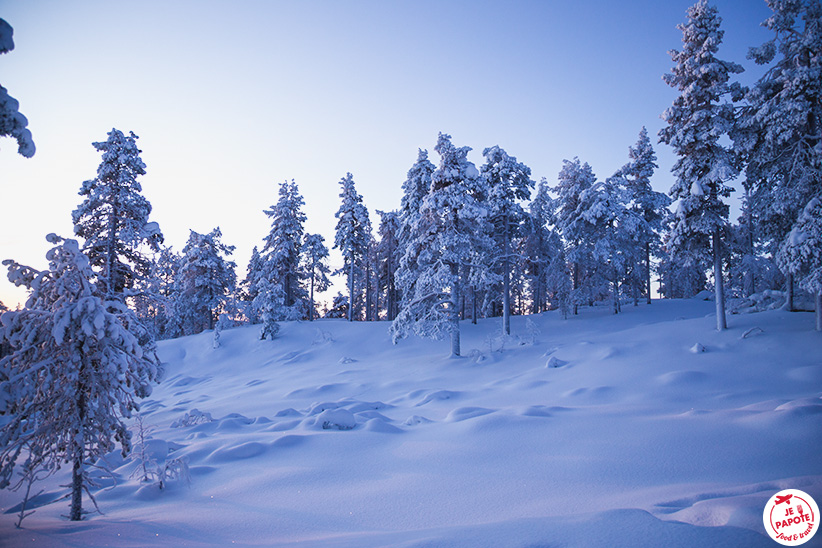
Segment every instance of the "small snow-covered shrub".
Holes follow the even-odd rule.
[[[318,415],[315,423],[320,426],[325,430],[333,429],[340,430],[352,430],[356,425],[356,419],[352,412],[345,409],[327,409]]]
[[[213,421],[211,414],[207,412],[203,412],[195,408],[188,413],[185,414],[182,418],[175,421],[170,425],[173,428],[188,427],[204,423],[208,423]]]
[[[160,490],[164,490],[170,481],[180,481],[190,486],[190,476],[187,457],[168,458],[169,453],[173,450],[165,440],[151,438],[153,427],[145,425],[141,415],[137,415],[136,425],[137,431],[137,439],[131,454],[131,460],[137,463],[137,467],[132,474],[133,479],[136,475],[141,483],[155,484]],[[205,422],[210,422],[210,415],[201,413],[195,409],[192,413],[197,412],[196,419]],[[205,416],[209,417],[208,421],[200,420]]]

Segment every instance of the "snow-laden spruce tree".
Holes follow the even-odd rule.
[[[117,129],[112,129],[106,141],[91,143],[103,155],[95,178],[84,182],[79,193],[85,199],[72,213],[75,234],[85,239],[84,250],[96,274],[97,283],[108,300],[118,295],[121,299],[127,291],[134,287],[136,280],[150,275],[152,260],[143,252],[145,245],[156,252],[164,239],[157,223],[148,221],[152,206],[141,193],[142,189],[137,177],[145,174],[145,167],[136,144],[137,136],[132,132],[127,136]]]
[[[263,276],[258,279],[256,285],[257,295],[252,304],[252,306],[259,316],[261,324],[260,339],[265,340],[266,338],[273,339],[278,333],[280,328],[278,320],[282,318],[285,297],[282,285]]]
[[[716,55],[724,33],[720,28],[721,19],[716,8],[702,0],[688,9],[688,23],[678,26],[683,35],[683,51],[672,50],[670,54],[675,65],[670,73],[664,75],[664,81],[681,93],[662,116],[668,125],[659,131],[660,142],[670,145],[679,158],[671,170],[677,178],[669,193],[676,204],[676,214],[670,241],[675,256],[685,261],[684,267],[701,263],[712,251],[717,327],[720,331],[726,329],[722,259],[722,233],[727,225],[729,206],[723,201],[733,190],[724,183],[737,175],[733,154],[719,141],[734,125],[734,107],[726,98],[738,99],[742,92],[738,84],[729,84],[731,75],[743,71],[740,65],[718,59]]]
[[[356,190],[352,174],[348,173],[339,182],[342,188],[340,194],[341,204],[335,216],[338,220],[336,227],[334,248],[340,250],[344,262],[343,267],[335,271],[334,275],[346,275],[349,292],[349,303],[356,304],[357,300],[357,284],[365,275],[365,262],[372,236],[372,231],[368,212],[362,201],[362,197]],[[348,320],[353,322],[355,306],[349,306],[348,313]]]
[[[28,122],[27,118],[19,112],[19,102],[8,94],[7,89],[0,85],[0,136],[8,136],[14,138],[18,144],[18,153],[25,157],[30,158],[35,154],[35,147],[30,130],[27,128]],[[7,53],[14,49],[13,34],[13,28],[5,21],[0,18],[0,54]]]
[[[256,324],[260,323],[260,315],[254,304],[259,292],[257,287],[262,271],[262,259],[256,245],[254,247],[247,267],[246,276],[240,283],[241,292],[240,299],[242,301],[243,313],[250,324]]]
[[[410,229],[415,225],[420,213],[423,200],[430,190],[432,176],[436,168],[429,160],[427,150],[419,149],[417,160],[408,171],[406,180],[402,184],[403,195],[401,199],[401,207],[399,213],[399,221],[401,226],[400,241],[402,242],[410,238]]]
[[[399,242],[400,226],[399,214],[395,211],[385,212],[377,210],[380,217],[380,224],[378,231],[380,239],[375,248],[377,267],[377,276],[379,292],[385,294],[386,319],[392,321],[399,312],[399,292],[396,287],[395,276],[400,260],[400,246]]]
[[[339,292],[333,298],[331,308],[327,310],[323,317],[326,318],[348,318],[349,302],[348,297]]]
[[[279,198],[276,204],[264,212],[271,220],[271,231],[264,239],[265,244],[260,254],[261,262],[261,275],[271,284],[279,284],[282,291],[282,307],[276,315],[278,320],[297,320],[307,316],[307,296],[302,284],[302,272],[300,266],[300,256],[303,243],[304,227],[306,217],[302,210],[304,202],[295,181],[281,183],[279,190]]]
[[[517,161],[515,157],[508,155],[506,151],[498,146],[485,148],[482,155],[487,159],[481,168],[487,194],[487,206],[489,210],[492,229],[492,237],[496,245],[495,260],[500,270],[503,284],[502,291],[502,332],[510,336],[511,294],[510,286],[512,266],[518,260],[513,244],[514,239],[522,236],[522,225],[525,214],[519,202],[530,199],[530,193],[536,183],[530,178],[531,172],[529,167]]]
[[[691,298],[707,287],[706,268],[703,262],[683,259],[679,256],[687,251],[671,246],[672,228],[677,221],[675,212],[669,211],[663,223],[664,229],[662,233],[661,250],[657,271],[660,281],[660,293],[666,298]]]
[[[395,286],[397,290],[399,299],[397,312],[401,303],[405,296],[396,281],[397,276],[402,276],[407,280],[413,281],[414,277],[409,271],[414,270],[416,266],[415,256],[407,256],[408,245],[414,238],[413,231],[417,225],[423,200],[430,190],[432,175],[436,168],[429,160],[427,150],[419,149],[417,159],[407,173],[407,177],[402,185],[403,193],[399,215],[399,226],[397,254],[399,258],[395,275]],[[413,288],[407,288],[409,292]]]
[[[186,245],[183,250],[175,282],[175,317],[182,335],[196,334],[208,329],[213,329],[220,314],[227,311],[236,286],[236,264],[226,259],[236,250],[234,246],[224,244],[221,240],[222,234],[218,226],[208,234],[200,234],[192,230]]]
[[[154,318],[154,332],[157,339],[167,339],[180,335],[178,323],[174,320],[175,314],[174,308],[177,294],[175,285],[182,259],[181,254],[176,252],[170,247],[163,246],[160,251],[155,257],[154,266],[152,273],[153,289],[150,296],[156,304],[156,314]]]
[[[548,194],[549,187],[546,179],[542,178],[537,187],[536,195],[528,207],[523,237],[521,243],[521,252],[525,260],[525,270],[530,279],[532,306],[532,313],[539,313],[549,309],[549,298],[553,308],[559,308],[566,317],[570,300],[570,282],[563,244],[559,235],[553,228],[555,203]]]
[[[794,276],[805,290],[815,295],[816,319],[816,331],[822,331],[822,198],[814,197],[806,206],[788,236],[782,244],[777,255],[777,262],[782,270]]]
[[[49,235],[48,240],[56,246],[48,252],[49,268],[43,272],[6,260],[10,282],[28,287],[30,296],[24,309],[4,313],[0,319],[0,339],[10,344],[11,353],[0,360],[0,488],[8,486],[16,466],[26,451],[50,473],[69,463],[72,469],[70,520],[82,520],[82,491],[90,495],[88,468],[119,444],[125,457],[130,448],[130,434],[122,420],[138,409],[137,399],[150,395],[151,383],[159,380],[162,370],[152,338],[129,308],[119,300],[105,301],[105,295],[91,281],[93,274],[89,262],[76,241]]]
[[[625,207],[624,192],[620,189],[618,179],[610,178],[604,182],[597,182],[579,194],[576,212],[568,226],[568,232],[578,241],[585,243],[576,249],[584,251],[584,255],[577,255],[577,264],[585,264],[585,276],[581,279],[580,296],[591,302],[605,298],[610,293],[612,300],[614,314],[620,312],[619,288],[632,258],[631,250],[636,246],[635,238],[637,222],[635,214]]]
[[[630,161],[621,168],[615,176],[620,178],[627,192],[627,206],[639,222],[636,228],[635,238],[639,249],[634,249],[632,271],[637,272],[642,271],[642,282],[646,296],[647,303],[651,304],[651,260],[652,252],[658,252],[663,224],[671,201],[667,195],[653,190],[650,180],[657,166],[655,153],[645,127],[642,127],[636,144],[628,149]],[[634,276],[634,281],[639,281],[639,276]]]
[[[578,314],[578,305],[592,301],[589,284],[586,280],[595,273],[593,254],[593,246],[595,242],[590,239],[586,231],[588,227],[582,218],[580,197],[596,183],[596,177],[588,163],[582,163],[575,157],[573,161],[563,160],[563,165],[558,177],[558,185],[553,189],[557,194],[556,225],[567,246],[566,257],[571,266],[572,284],[571,300],[574,314]]]
[[[301,251],[302,255],[302,277],[308,281],[310,291],[309,298],[308,319],[312,322],[316,314],[316,308],[314,296],[316,291],[322,292],[327,290],[330,286],[330,281],[328,277],[330,270],[327,264],[329,251],[325,244],[325,240],[323,236],[319,234],[305,234]]]
[[[463,266],[475,271],[487,271],[488,265],[471,263],[474,249],[489,246],[487,231],[487,210],[479,204],[474,195],[480,174],[474,165],[467,158],[470,147],[455,147],[447,134],[440,133],[435,151],[441,156],[440,164],[433,174],[430,188],[421,205],[419,218],[412,230],[413,235],[402,261],[414,257],[415,269],[401,269],[397,276],[397,283],[404,296],[399,313],[393,322],[390,331],[395,342],[407,335],[412,330],[420,336],[440,339],[450,335],[452,356],[460,356],[460,331],[459,318],[460,296],[463,283]]]
[[[747,182],[750,188],[752,207],[757,221],[757,230],[771,246],[770,252],[775,255],[786,239],[806,206],[811,200],[822,195],[822,72],[822,3],[818,0],[767,0],[773,15],[762,24],[773,32],[773,38],[759,47],[751,48],[748,57],[769,68],[745,96],[748,105],[743,108],[733,137],[736,150],[745,158]],[[793,288],[792,271],[785,271],[788,291],[787,308],[793,309]]]

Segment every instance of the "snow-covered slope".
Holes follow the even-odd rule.
[[[221,347],[213,350],[210,333],[160,343],[167,376],[143,405],[144,424],[152,430],[147,454],[160,464],[184,457],[190,470],[191,483],[170,479],[163,490],[130,477],[139,465],[112,454],[110,464],[118,476],[115,487],[95,493],[103,513],[78,524],[65,521],[67,501],[45,504],[16,531],[13,526],[19,493],[0,492],[0,546],[511,546],[776,546],[764,533],[761,516],[766,501],[781,488],[798,488],[822,501],[822,337],[813,331],[811,314],[776,311],[730,317],[731,330],[717,334],[710,301],[659,301],[612,316],[605,307],[586,310],[565,322],[556,314],[512,318],[512,340],[498,337],[499,321],[463,324],[464,359],[447,359],[447,342],[408,339],[393,347],[385,323],[348,323],[339,319],[284,324],[276,341],[258,341],[256,327],[223,331]],[[67,477],[50,479],[39,503],[56,499]]]

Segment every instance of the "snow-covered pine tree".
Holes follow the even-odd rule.
[[[548,241],[550,233],[549,225],[553,224],[553,215],[554,203],[549,194],[547,180],[543,177],[538,184],[536,195],[529,205],[525,225],[525,234],[522,240],[522,248],[521,252],[526,262],[526,273],[529,277],[532,306],[531,313],[537,314],[547,309],[547,293],[546,282],[547,266],[551,259]]]
[[[376,252],[377,242],[374,236],[371,226],[369,222],[369,241],[363,262],[363,275],[361,278],[361,290],[357,292],[363,299],[362,305],[365,321],[374,321],[378,320],[379,297],[379,285],[378,276],[379,272]]]
[[[247,268],[246,276],[240,283],[241,292],[240,299],[242,303],[243,313],[250,324],[256,324],[260,323],[260,317],[259,312],[254,305],[256,298],[259,293],[257,286],[262,272],[262,260],[259,252],[257,246],[254,246]]]
[[[642,271],[642,283],[648,304],[651,304],[651,255],[658,251],[663,224],[671,201],[667,195],[653,190],[650,180],[657,166],[655,153],[644,125],[635,146],[629,148],[629,161],[615,175],[621,179],[627,192],[627,206],[635,215],[639,223],[636,228],[636,242],[639,246],[634,255],[634,263],[629,267],[636,272]],[[635,276],[637,282],[640,276]]]
[[[356,297],[357,283],[365,274],[364,262],[367,254],[372,232],[368,212],[362,201],[362,197],[356,190],[352,174],[348,173],[339,182],[342,188],[340,195],[341,204],[335,216],[338,220],[336,227],[334,248],[339,249],[342,254],[344,263],[343,267],[335,271],[334,275],[346,275],[349,292],[349,303],[356,303]],[[354,321],[354,306],[349,306],[348,313],[348,321]]]
[[[304,201],[294,180],[290,182],[286,181],[280,185],[278,202],[263,212],[271,219],[271,229],[269,235],[264,239],[265,244],[260,254],[262,263],[262,275],[272,284],[279,284],[282,290],[283,306],[277,318],[279,320],[297,320],[307,316],[307,294],[301,283],[300,254],[303,242],[305,215],[302,211]]]
[[[387,212],[377,211],[380,216],[380,225],[378,231],[380,238],[375,250],[378,270],[378,282],[380,292],[385,292],[385,299],[386,319],[392,322],[398,313],[399,295],[395,282],[395,276],[400,260],[400,247],[399,243],[400,223],[399,214],[395,211]]]
[[[324,316],[326,318],[348,318],[349,302],[348,297],[339,292],[334,297],[332,303],[332,307],[328,310]]]
[[[174,305],[176,298],[176,290],[175,285],[182,258],[180,254],[176,252],[170,247],[163,246],[154,261],[153,277],[156,291],[152,291],[151,297],[156,304],[156,315],[154,319],[156,339],[168,339],[179,335],[177,323],[174,318],[175,314]]]
[[[402,185],[403,193],[399,215],[400,231],[399,239],[401,244],[412,238],[410,231],[418,219],[423,200],[430,190],[432,176],[436,168],[429,160],[427,150],[419,149],[417,160],[408,171],[406,180]]]
[[[308,317],[309,321],[313,321],[316,314],[316,307],[314,298],[315,290],[321,292],[326,291],[330,285],[330,281],[328,277],[330,270],[327,264],[329,251],[325,244],[325,240],[323,236],[319,234],[305,234],[301,252],[303,259],[303,277],[309,281],[309,285],[310,291]]]
[[[120,445],[124,456],[130,449],[130,433],[122,420],[138,409],[137,399],[150,395],[151,383],[160,380],[162,370],[153,340],[131,310],[118,300],[105,302],[101,290],[90,281],[94,274],[75,240],[64,240],[52,234],[47,239],[56,246],[48,252],[49,269],[41,272],[7,260],[10,281],[31,289],[25,309],[4,313],[0,319],[0,338],[10,344],[12,352],[0,360],[0,488],[8,486],[21,451],[28,450],[50,473],[69,463],[72,469],[70,520],[82,520],[82,491],[90,495],[87,466]]]
[[[535,197],[529,205],[526,217],[525,230],[521,245],[522,254],[525,259],[525,271],[530,279],[530,291],[532,302],[532,313],[536,314],[552,308],[558,308],[567,316],[567,308],[570,301],[570,279],[561,238],[553,227],[555,202],[548,194],[549,187],[546,179],[542,178],[538,185]]]
[[[0,85],[0,136],[8,136],[14,138],[18,144],[18,153],[25,157],[30,158],[35,154],[35,147],[30,130],[27,128],[28,120],[19,110],[19,102],[8,94],[7,89]],[[0,54],[7,53],[14,49],[13,34],[13,29],[7,22],[0,18]]]
[[[620,186],[621,178],[610,178],[603,182],[598,182],[581,193],[577,210],[578,216],[574,224],[574,232],[580,235],[581,239],[592,243],[591,250],[593,261],[589,269],[587,293],[589,299],[594,300],[606,296],[610,287],[614,314],[621,312],[619,283],[624,278],[627,266],[634,261],[634,254],[630,252],[637,247],[636,235],[639,218],[637,214],[625,207],[625,196]]]
[[[430,190],[432,175],[436,168],[429,160],[427,150],[419,149],[417,160],[408,171],[406,181],[402,184],[403,193],[399,215],[398,249],[397,254],[399,258],[395,275],[395,286],[398,293],[397,314],[401,303],[407,294],[413,291],[413,287],[402,288],[398,280],[400,276],[412,284],[416,277],[411,273],[416,267],[416,257],[407,254],[408,245],[415,237],[414,231],[418,224],[421,206],[423,200]]]
[[[577,314],[579,305],[591,300],[589,284],[587,280],[593,273],[593,242],[586,233],[587,225],[581,217],[581,196],[596,183],[596,178],[588,162],[582,164],[576,156],[573,161],[563,160],[563,165],[558,178],[558,185],[554,189],[557,195],[556,225],[567,245],[566,256],[571,265],[572,285],[571,301],[573,305],[573,313]]]
[[[502,286],[502,330],[504,334],[510,335],[511,296],[510,291],[512,267],[516,260],[512,240],[521,236],[523,219],[525,215],[519,201],[530,199],[530,193],[535,183],[530,177],[532,172],[529,167],[517,161],[515,157],[508,155],[505,150],[497,146],[484,149],[483,155],[487,159],[481,170],[487,192],[487,204],[490,210],[490,218],[492,229],[492,237],[495,241],[497,253],[495,258],[501,270]]]
[[[822,199],[816,196],[808,203],[786,239],[783,243],[777,256],[777,262],[782,270],[794,275],[804,289],[815,295],[816,321],[816,331],[822,331]]]
[[[117,129],[111,129],[107,141],[91,143],[102,155],[102,161],[97,171],[97,177],[84,182],[79,193],[85,199],[72,213],[75,234],[85,239],[84,250],[96,272],[96,280],[107,300],[124,297],[125,292],[133,287],[138,279],[150,275],[152,261],[143,252],[142,247],[146,245],[156,252],[164,239],[157,223],[148,221],[152,208],[147,199],[141,194],[142,188],[137,178],[145,173],[145,165],[139,155],[141,151],[136,146],[137,136],[132,132],[127,136]]]
[[[813,198],[822,196],[820,181],[822,177],[822,53],[822,3],[818,0],[768,0],[768,4],[774,14],[762,24],[774,33],[773,39],[756,48],[751,48],[748,57],[758,64],[771,66],[745,96],[748,105],[743,108],[733,135],[735,148],[746,160],[747,183],[751,190],[752,207],[756,214],[757,230],[771,246],[770,252],[775,255],[788,236],[805,207]],[[791,271],[786,271],[789,309],[793,308],[793,280]]]
[[[691,298],[707,287],[706,273],[707,269],[703,256],[689,254],[687,249],[677,248],[671,245],[672,228],[676,221],[676,213],[669,211],[663,223],[664,227],[662,234],[661,250],[657,270],[660,280],[660,293],[666,298]]]
[[[688,23],[677,26],[683,33],[683,51],[672,50],[670,54],[675,65],[670,73],[664,75],[665,82],[682,93],[662,115],[668,125],[659,131],[660,142],[670,145],[679,157],[672,170],[677,178],[669,193],[676,203],[676,215],[669,244],[675,248],[675,254],[685,258],[687,266],[705,259],[712,249],[717,329],[726,329],[722,259],[722,233],[727,224],[729,206],[723,201],[733,190],[724,183],[738,174],[732,153],[720,143],[720,138],[732,129],[734,121],[734,106],[725,98],[738,99],[743,92],[739,84],[729,84],[731,75],[742,72],[742,67],[734,63],[720,60],[715,56],[724,34],[720,27],[721,19],[716,8],[701,0],[688,9]]]
[[[183,250],[175,285],[175,317],[179,323],[182,335],[187,335],[199,333],[206,329],[213,329],[220,314],[226,311],[236,286],[235,262],[225,259],[233,253],[235,247],[221,243],[222,234],[218,226],[208,234],[200,234],[192,230],[187,243]]]
[[[409,242],[403,261],[410,256],[415,258],[415,268],[398,272],[397,281],[405,296],[399,313],[392,324],[390,331],[395,342],[412,330],[421,336],[439,339],[450,335],[452,356],[460,356],[460,337],[459,314],[462,266],[470,266],[475,273],[489,268],[484,264],[471,264],[473,250],[490,246],[486,223],[487,212],[477,201],[474,194],[479,176],[478,170],[467,158],[470,147],[455,147],[447,134],[439,133],[436,149],[442,160],[433,175],[429,192],[423,200],[418,221],[412,232],[414,238]]]
[[[268,338],[272,339],[276,336],[280,329],[278,319],[282,318],[285,297],[281,284],[263,276],[258,279],[256,284],[257,296],[251,305],[259,315],[261,323],[260,339],[264,340]]]

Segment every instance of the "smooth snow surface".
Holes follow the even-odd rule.
[[[169,476],[163,490],[132,475],[139,465],[112,453],[109,464],[116,473],[116,487],[95,491],[103,513],[76,524],[65,520],[69,502],[60,499],[69,471],[45,481],[37,512],[14,529],[19,493],[0,491],[0,546],[169,546],[448,547],[777,546],[764,533],[761,514],[768,499],[781,488],[799,488],[822,502],[822,337],[814,331],[812,314],[773,311],[729,317],[730,330],[716,333],[711,301],[657,301],[649,306],[624,306],[621,315],[612,317],[607,306],[586,310],[564,322],[556,313],[512,318],[512,339],[498,336],[499,319],[462,324],[464,358],[448,359],[448,343],[410,338],[393,347],[385,323],[349,323],[340,319],[283,324],[277,340],[258,341],[258,327],[224,330],[220,348],[213,349],[211,332],[159,344],[167,375],[142,408],[151,439],[144,454],[157,463],[187,460],[191,482]],[[819,536],[805,546],[822,546]],[[529,317],[539,331],[525,328]],[[757,336],[741,336],[757,326]],[[693,353],[695,342],[706,351]]]

